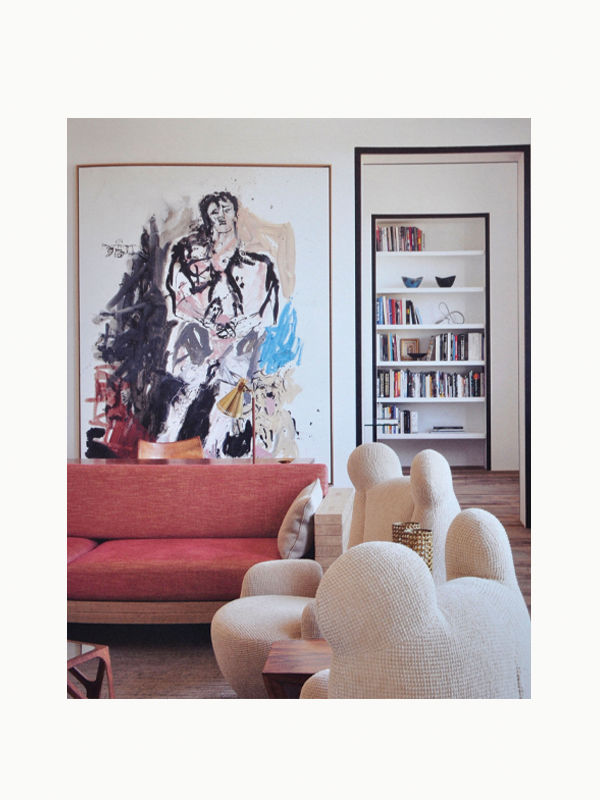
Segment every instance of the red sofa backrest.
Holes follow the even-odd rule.
[[[271,537],[276,536],[284,516],[295,497],[303,488],[319,478],[325,495],[329,486],[326,464],[279,463],[253,464],[212,464],[188,462],[124,462],[116,461],[68,462],[67,467],[67,535],[102,539],[198,537],[207,538]]]

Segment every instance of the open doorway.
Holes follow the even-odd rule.
[[[375,297],[372,221],[374,216],[487,213],[490,219],[490,317],[492,336],[489,345],[489,368],[495,379],[489,399],[490,416],[491,470],[518,469],[520,478],[520,518],[525,527],[530,527],[530,192],[529,145],[517,146],[469,148],[355,148],[356,260],[357,443],[370,440],[373,421],[373,377],[374,373],[372,313]]]

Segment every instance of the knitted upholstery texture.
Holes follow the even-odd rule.
[[[446,459],[439,452],[427,448],[416,455],[411,464],[410,485],[414,506],[411,519],[419,522],[422,527],[433,532],[433,577],[436,584],[442,584],[446,579],[446,569],[445,560],[447,531],[452,521],[461,510],[454,492],[450,467]]]
[[[319,583],[323,573],[322,568],[318,562],[307,559],[296,559],[292,560],[274,560],[261,562],[249,568],[244,576],[240,597],[258,595],[289,595],[304,596],[314,598]]]
[[[315,598],[311,598],[304,608],[302,613],[301,622],[301,639],[318,639],[323,638],[318,623],[316,613],[316,602]]]
[[[448,533],[446,552],[446,568],[448,580],[466,576],[471,576],[496,580],[519,589],[518,585],[510,545],[500,521],[490,513],[482,509],[467,509],[455,519]]]
[[[460,513],[451,525],[447,543],[449,552],[458,547],[458,556],[448,555],[448,563],[469,564],[460,550],[478,537],[486,544],[474,548],[476,563],[496,577],[459,577],[437,587],[425,563],[417,554],[402,545],[384,542],[370,542],[355,546],[339,557],[323,576],[316,598],[318,625],[333,651],[328,690],[328,698],[521,698],[530,696],[530,620],[526,605],[513,577],[514,569],[505,530],[492,515],[472,509]]]
[[[329,668],[316,673],[307,680],[302,687],[300,695],[301,699],[328,699]]]
[[[411,491],[411,479],[406,476],[385,481],[372,487],[366,492],[365,505],[365,517],[362,541],[392,541],[392,526],[395,521],[409,521],[412,517],[414,507]]]
[[[320,638],[314,610],[314,595],[323,573],[320,565],[314,561],[301,559],[262,562],[251,567],[244,576],[240,599],[232,601],[217,611],[211,623],[211,635],[215,656],[222,674],[240,698],[262,698],[267,696],[262,677],[262,670],[272,643],[284,639],[307,638]],[[303,623],[303,611],[308,604],[312,604],[313,609],[307,623]]]
[[[363,541],[364,534],[366,507],[366,494],[369,489],[378,484],[393,478],[402,478],[402,472],[401,463],[392,449],[382,443],[364,443],[353,450],[348,459],[347,466],[348,474],[355,488],[355,494],[349,540],[349,548]]]
[[[267,694],[262,676],[262,671],[272,643],[279,640],[300,638],[302,610],[310,598],[302,597],[263,595],[259,596],[239,598],[218,609],[211,622],[211,637],[214,654],[222,675],[240,698],[266,698]]]

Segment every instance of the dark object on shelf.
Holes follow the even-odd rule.
[[[424,359],[427,354],[426,352],[410,352],[407,354],[409,358],[415,360],[419,360]]]
[[[455,280],[455,275],[444,277],[436,277],[436,281],[439,287],[451,287]]]
[[[402,278],[404,285],[408,288],[418,288],[422,281],[422,277],[415,278],[411,278],[404,276]]]

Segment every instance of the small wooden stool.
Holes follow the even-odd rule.
[[[114,697],[113,677],[108,646],[81,642],[68,641],[68,645],[74,645],[81,652],[67,660],[67,693],[71,698],[80,699],[99,699],[105,673],[107,678],[109,699]],[[98,664],[96,676],[93,680],[82,674],[77,666],[94,659],[98,659]],[[85,690],[85,695],[81,690],[72,680],[71,675],[75,677],[83,686]]]

